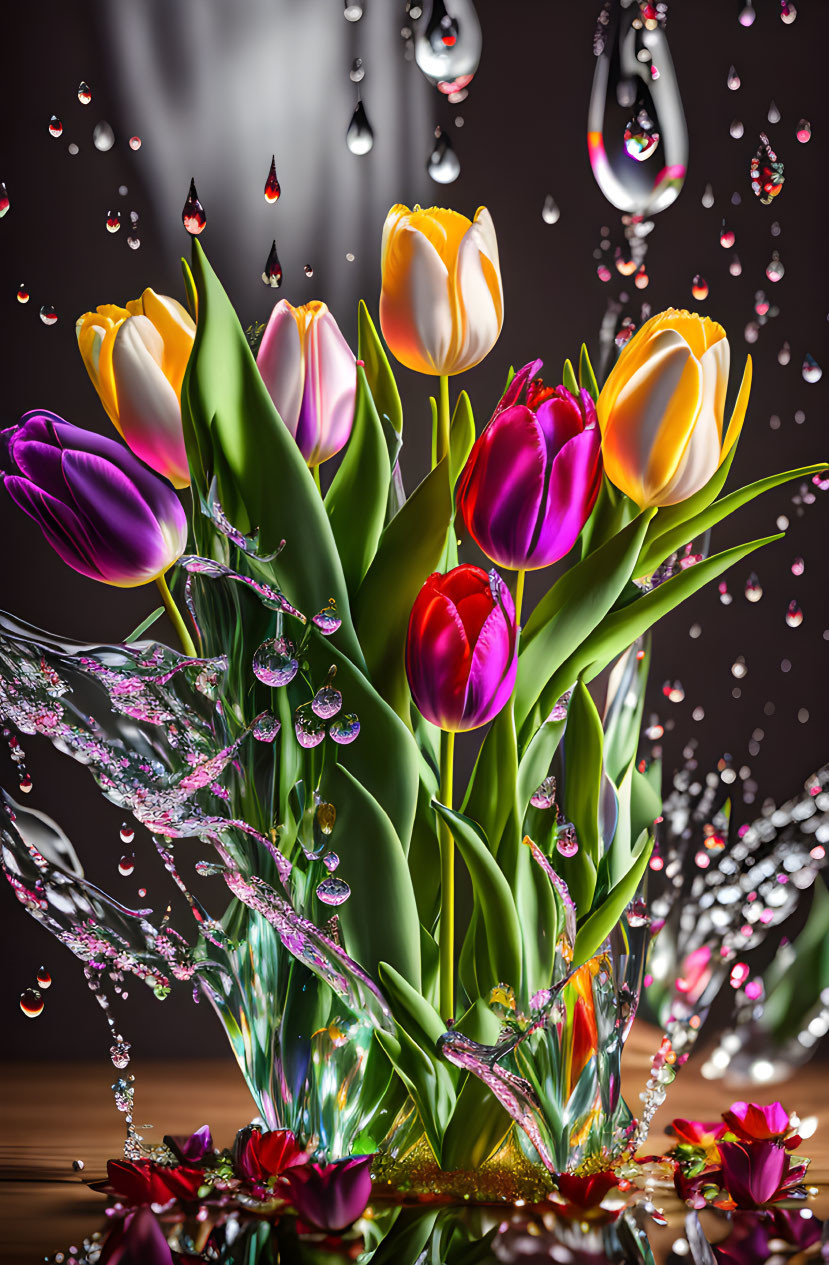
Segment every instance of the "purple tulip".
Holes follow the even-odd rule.
[[[182,1164],[198,1164],[213,1152],[213,1142],[212,1135],[209,1125],[204,1125],[189,1135],[165,1135],[164,1142],[173,1152]]]
[[[457,499],[466,527],[483,552],[499,565],[520,571],[545,567],[565,556],[575,543],[594,506],[602,480],[601,438],[593,399],[583,389],[578,398],[562,386],[547,388],[534,376],[543,362],[534,360],[514,376],[487,426],[475,442],[458,484]]]
[[[173,1265],[173,1258],[167,1239],[159,1222],[149,1207],[143,1206],[114,1229],[105,1244],[100,1258],[101,1265]]]
[[[283,1176],[289,1187],[293,1203],[301,1219],[322,1230],[337,1232],[344,1230],[362,1215],[371,1196],[372,1185],[370,1171],[372,1156],[365,1156],[326,1164],[311,1163],[298,1167],[290,1168]]]
[[[87,577],[120,587],[140,586],[162,575],[184,551],[187,534],[186,515],[170,484],[149,470],[122,444],[77,427],[44,409],[25,413],[18,426],[0,432],[0,464],[5,472],[5,487],[16,504],[38,523],[48,542],[68,565]]]
[[[414,602],[409,623],[406,648],[406,670],[414,702],[423,717],[448,732],[464,732],[484,725],[501,711],[511,695],[517,671],[517,637],[514,601],[505,583],[494,570],[488,574],[480,568],[464,563],[445,574],[435,573],[428,578]]]
[[[792,1187],[797,1186],[806,1172],[805,1165],[792,1166],[790,1158],[785,1149],[776,1142],[767,1140],[752,1142],[718,1143],[721,1161],[723,1184],[737,1207],[750,1208],[788,1197]]]
[[[284,299],[274,306],[257,354],[257,364],[264,382],[281,418],[293,436],[307,464],[315,467],[337,453],[348,441],[353,423],[356,386],[356,361],[332,314],[324,303],[316,300],[295,308]]]

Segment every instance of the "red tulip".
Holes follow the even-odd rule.
[[[587,1176],[564,1173],[559,1174],[556,1178],[559,1197],[553,1196],[557,1214],[574,1220],[597,1222],[614,1220],[619,1214],[626,1201],[618,1190],[618,1176],[610,1170]]]
[[[735,1101],[729,1110],[723,1113],[723,1119],[730,1130],[739,1138],[747,1141],[764,1140],[783,1140],[791,1131],[790,1116],[779,1101],[766,1106],[742,1101]]]
[[[514,602],[506,584],[494,570],[488,574],[480,568],[465,563],[446,573],[430,575],[414,602],[409,623],[406,650],[406,671],[416,707],[426,719],[448,732],[461,732],[483,726],[503,709],[513,690],[517,667],[517,637]]]
[[[108,1180],[104,1189],[122,1201],[133,1205],[154,1204],[164,1205],[174,1199],[185,1200],[194,1200],[200,1187],[204,1184],[205,1178],[202,1170],[183,1166],[164,1166],[148,1160],[132,1161],[109,1160],[107,1164]]]
[[[296,1211],[303,1220],[323,1230],[337,1232],[344,1230],[362,1215],[370,1199],[372,1186],[370,1173],[371,1155],[327,1164],[310,1163],[291,1168],[285,1175]]]
[[[100,1265],[173,1265],[172,1253],[161,1225],[148,1207],[141,1207],[118,1225],[108,1237],[100,1257]]]
[[[240,1174],[255,1182],[266,1184],[268,1179],[280,1175],[292,1166],[304,1164],[307,1158],[291,1130],[277,1130],[264,1133],[255,1128],[246,1138],[238,1153],[236,1167]]]
[[[469,532],[486,555],[499,565],[519,570],[543,568],[564,557],[574,545],[593,508],[602,480],[601,439],[594,402],[585,390],[577,398],[561,385],[550,389],[539,380],[529,380],[542,364],[535,360],[514,376],[486,428],[475,442],[458,484],[457,502]]]

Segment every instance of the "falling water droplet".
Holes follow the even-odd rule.
[[[281,192],[281,188],[277,176],[275,164],[275,156],[273,154],[269,172],[264,187],[264,193],[265,201],[270,204],[274,203],[279,199]]]
[[[736,234],[731,228],[727,227],[723,220],[719,241],[722,247],[728,249],[734,246],[736,239]]]
[[[362,3],[354,2],[351,0],[344,0],[344,16],[345,20],[351,23],[359,21],[363,15],[363,7]]]
[[[805,563],[802,557],[796,557],[791,564],[791,571],[793,575],[800,576],[804,574],[805,568]]]
[[[624,251],[621,247],[616,249],[615,258],[615,265],[618,272],[624,276],[631,276],[637,271],[637,262],[630,250]]]
[[[26,794],[30,793],[32,789],[33,783],[31,776],[28,772],[24,771],[20,774],[19,783],[19,789]]]
[[[811,124],[805,119],[801,119],[798,124],[796,134],[797,140],[803,144],[807,143],[811,138]]]
[[[287,639],[280,637],[265,642],[256,650],[252,664],[253,673],[260,682],[271,687],[284,686],[292,681],[298,670],[298,663],[293,646]]]
[[[343,701],[341,692],[329,686],[323,686],[315,695],[311,703],[311,707],[316,716],[324,720],[332,718],[341,710]]]
[[[134,828],[129,823],[125,822],[120,826],[119,837],[124,844],[130,844],[134,840],[135,834]]]
[[[766,268],[766,276],[771,282],[775,283],[781,280],[785,273],[785,269],[781,259],[779,253],[775,251],[772,256],[772,258]]]
[[[782,22],[787,25],[791,25],[797,18],[797,10],[796,6],[792,0],[781,0],[781,6],[780,17]]]
[[[107,152],[112,148],[115,142],[115,136],[112,128],[108,122],[101,121],[95,125],[93,132],[93,144],[98,151],[103,152]]]
[[[8,211],[10,206],[10,201],[5,183],[0,182],[0,218],[4,217]]]
[[[206,226],[206,215],[199,200],[194,180],[191,178],[188,195],[182,211],[182,222],[187,232],[193,235],[199,235]]]
[[[772,148],[765,133],[761,133],[759,145],[750,162],[750,177],[752,190],[764,205],[769,205],[774,198],[780,194],[784,181],[784,166]]]
[[[742,266],[738,255],[735,253],[729,262],[729,272],[733,277],[740,276],[742,272]]]
[[[81,1172],[85,1169],[85,1164],[83,1160],[75,1159],[72,1163],[73,1170],[77,1172]]]
[[[626,911],[626,915],[629,926],[635,928],[641,927],[647,925],[649,921],[646,902],[640,898],[633,901],[628,907]]]
[[[141,138],[136,135],[129,138],[129,146],[131,150],[136,151],[140,150],[142,143]]]
[[[574,826],[569,823],[565,823],[559,828],[556,846],[557,850],[563,857],[568,858],[575,856],[579,849],[579,845]]]
[[[283,278],[283,272],[277,251],[275,239],[274,239],[271,246],[262,276],[263,283],[272,288],[277,289],[281,286]]]
[[[735,118],[730,125],[729,131],[732,138],[739,139],[744,135],[744,126],[741,120]]]
[[[77,144],[73,142],[68,145],[68,153],[73,156],[76,156],[79,152],[79,148]]]
[[[445,95],[452,97],[464,92],[474,77],[480,61],[482,46],[481,26],[472,0],[424,0],[422,17],[416,32],[414,50],[416,63],[429,82]]]
[[[322,860],[325,867],[331,874],[338,868],[340,860],[339,856],[335,853],[330,851],[324,854]]]
[[[715,199],[712,184],[707,183],[701,198],[701,203],[704,208],[709,209],[714,206]]]
[[[752,26],[756,18],[756,12],[753,6],[752,0],[746,0],[745,4],[738,15],[738,21],[744,27],[748,27]]]
[[[340,905],[348,899],[351,893],[349,885],[342,879],[331,876],[321,881],[316,889],[316,894],[320,901],[327,905],[334,906]]]
[[[25,284],[21,283],[17,291],[17,300],[22,304],[29,302],[30,295],[27,287]]]
[[[140,238],[132,232],[127,238],[127,244],[131,250],[137,250],[141,244]]]
[[[812,384],[816,383],[822,378],[822,369],[815,359],[811,354],[807,353],[804,358],[802,369],[802,376],[805,381]]]
[[[56,310],[53,305],[47,304],[41,307],[40,312],[40,318],[43,323],[48,326],[54,325],[58,319]]]
[[[604,264],[600,264],[597,268],[597,276],[601,281],[606,283],[610,281],[612,275],[610,269]]]
[[[560,210],[553,197],[552,194],[547,194],[542,209],[542,218],[546,224],[554,224],[560,219]]]
[[[356,105],[346,132],[346,144],[351,153],[360,156],[364,156],[372,150],[374,143],[374,134],[366,113],[363,102],[360,98]]]
[[[133,854],[126,854],[120,858],[118,865],[118,871],[121,876],[128,877],[133,874],[135,867],[135,859]]]
[[[53,114],[50,119],[48,127],[49,134],[55,138],[59,138],[63,132],[63,125],[61,121],[57,116]]]
[[[739,89],[741,85],[741,79],[733,64],[730,67],[727,78],[727,86],[730,90],[735,91]]]
[[[110,1049],[110,1057],[113,1064],[117,1069],[121,1070],[127,1067],[130,1061],[130,1043],[125,1041],[117,1041]]]
[[[792,600],[787,607],[785,619],[788,626],[794,628],[799,627],[803,621],[803,612],[796,601]]]
[[[358,737],[360,730],[360,721],[355,713],[341,714],[331,725],[329,729],[329,735],[332,740],[339,745],[349,745]]]
[[[774,100],[773,99],[770,103],[767,114],[768,122],[772,124],[776,124],[780,122],[781,117],[781,113]]]
[[[52,983],[52,977],[49,971],[43,966],[41,966],[38,971],[36,977],[37,983],[40,989],[47,989],[51,987]]]
[[[786,340],[778,353],[778,362],[782,367],[790,364],[791,354],[790,344]]]
[[[726,606],[730,605],[733,601],[733,597],[729,591],[727,586],[727,582],[723,580],[719,583],[718,587],[719,599],[721,603]]]
[[[313,277],[314,273],[314,270],[311,264],[305,264],[303,270],[305,275],[309,278]]]
[[[435,128],[435,142],[427,162],[427,172],[436,183],[447,184],[454,182],[460,174],[460,163],[452,144],[449,135],[439,128]]]
[[[121,227],[121,218],[120,211],[116,210],[114,211],[110,210],[107,215],[106,224],[107,231],[111,233],[115,233],[119,231]]]
[[[349,77],[353,83],[361,83],[365,76],[365,69],[361,57],[356,57],[353,61],[349,73]]]
[[[280,732],[281,726],[281,722],[277,717],[268,713],[264,713],[256,718],[252,727],[252,733],[255,739],[259,741],[268,743],[273,742]]]
[[[747,579],[744,590],[746,599],[753,604],[757,602],[763,597],[763,589],[756,573],[752,572]]]
[[[649,283],[649,278],[644,263],[639,266],[634,277],[634,284],[637,289],[646,289]]]
[[[593,175],[602,192],[611,204],[626,214],[650,215],[665,209],[675,200],[685,180],[688,151],[687,131],[669,46],[662,25],[643,33],[640,6],[612,0],[603,12],[607,19],[598,46],[588,114],[588,149]],[[651,62],[660,68],[657,79],[651,75]],[[654,161],[645,161],[659,151]]]
[[[709,292],[708,284],[702,276],[696,275],[693,279],[691,288],[694,299],[701,301],[707,299]]]
[[[81,81],[78,87],[77,92],[79,102],[84,105],[88,105],[92,99],[92,95],[90,87],[85,81]]]
[[[27,988],[20,994],[20,1008],[24,1015],[31,1019],[37,1018],[42,1014],[44,1007],[44,1000],[39,990],[32,988]]]

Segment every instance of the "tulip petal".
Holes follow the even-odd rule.
[[[506,408],[516,403],[521,393],[533,378],[537,376],[543,366],[543,361],[539,359],[529,362],[515,373],[506,388],[493,415],[496,416]]]
[[[296,435],[298,445],[310,465],[317,465],[335,455],[348,441],[353,423],[356,386],[356,360],[333,316],[324,304],[319,304],[319,310],[308,323],[304,341],[305,359],[305,384]]]
[[[511,610],[506,610],[499,604],[493,609],[481,628],[472,654],[463,706],[463,731],[479,727],[495,717],[507,703],[513,691],[517,670],[517,643],[514,624],[514,606],[510,595]]]
[[[163,348],[162,369],[176,396],[180,400],[182,382],[195,337],[196,326],[191,316],[181,304],[172,297],[156,294],[151,288],[146,288],[141,299],[143,313],[162,336]]]
[[[491,217],[486,208],[481,208],[461,241],[453,277],[453,296],[457,313],[457,328],[460,338],[456,345],[452,373],[461,372],[479,363],[493,347],[501,332],[504,308],[499,266],[497,243]]]
[[[426,235],[401,218],[386,244],[380,310],[381,327],[385,339],[400,362],[416,371],[437,375],[452,371],[453,340],[455,313],[447,267],[438,251]]]
[[[129,313],[121,309],[118,319],[107,318],[99,313],[88,313],[75,324],[79,350],[92,382],[110,419],[121,434],[112,364],[112,349],[117,329]]]
[[[407,643],[407,673],[415,704],[426,719],[444,729],[456,730],[462,719],[468,668],[471,652],[462,621],[453,602],[426,582],[413,607]]]
[[[751,356],[747,356],[745,366],[737,399],[729,424],[722,447],[721,462],[725,459],[739,438],[747,410],[752,380],[753,369]]]
[[[62,466],[60,450],[54,444],[29,439],[25,434],[13,446],[12,458],[20,475],[32,482],[44,491],[60,499],[65,499],[67,492]]]
[[[152,468],[168,476],[177,487],[189,485],[189,473],[181,423],[180,397],[163,372],[164,343],[160,333],[147,316],[130,316],[119,328],[115,337],[112,358],[120,430],[132,450]]]
[[[86,577],[100,581],[106,578],[93,560],[92,545],[88,538],[85,525],[77,513],[62,501],[25,479],[12,475],[5,478],[4,486],[16,505],[37,522],[49,544],[67,565]]]
[[[553,459],[545,501],[539,513],[540,531],[526,562],[527,569],[536,569],[547,566],[566,556],[576,542],[594,506],[601,484],[602,463],[600,434],[597,426],[591,426],[568,440]]]
[[[474,445],[458,488],[458,501],[468,530],[485,554],[499,565],[515,569],[524,568],[536,528],[545,480],[547,452],[543,434],[532,411],[523,405],[515,405],[496,413]]]
[[[304,355],[296,311],[286,300],[281,300],[274,306],[257,353],[257,365],[279,415],[291,434],[296,436],[303,395],[304,375]]]

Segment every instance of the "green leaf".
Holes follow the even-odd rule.
[[[631,825],[631,803],[634,762],[633,757],[623,774],[618,786],[618,818],[614,836],[603,860],[599,875],[603,877],[602,869],[607,876],[607,889],[614,887],[624,876],[630,867],[631,859],[631,845],[633,836]]]
[[[602,761],[603,735],[600,717],[588,690],[582,681],[577,681],[570,701],[564,739],[564,770],[563,807],[566,818],[574,824],[579,847],[574,857],[562,859],[559,869],[570,891],[579,912],[589,911],[601,852],[601,842],[598,818],[603,766]]]
[[[521,978],[522,956],[521,927],[509,883],[490,852],[486,839],[477,824],[462,814],[446,807],[435,800],[432,807],[449,826],[458,849],[469,872],[476,904],[479,908],[486,930],[487,948],[493,984],[503,981],[519,990]]]
[[[129,645],[138,640],[145,631],[154,624],[159,617],[164,613],[163,605],[158,607],[140,622],[134,630],[123,639],[123,644]]]
[[[353,627],[344,575],[322,500],[293,437],[282,422],[259,373],[241,325],[198,240],[193,241],[192,274],[198,294],[198,325],[182,388],[182,405],[185,438],[194,481],[194,493],[205,495],[211,474],[217,474],[219,498],[227,511],[232,508],[237,529],[246,532],[259,528],[262,552],[277,550],[283,540],[287,542],[276,563],[261,566],[261,572],[276,575],[289,600],[310,617],[334,598],[343,622],[334,639],[356,663],[363,667],[363,658]],[[222,453],[223,462],[212,460],[214,446]],[[232,476],[233,485],[228,488],[225,470]]]
[[[714,502],[672,528],[664,529],[651,543],[646,539],[641,558],[636,570],[637,575],[651,574],[663,561],[690,541],[701,536],[712,527],[759,495],[784,483],[796,479],[804,479],[825,469],[827,463],[818,463],[769,476],[737,490]],[[663,510],[657,514],[654,524],[658,526]]]
[[[367,381],[378,412],[381,417],[385,416],[398,433],[402,431],[403,421],[402,405],[392,370],[381,341],[364,301],[360,300],[358,306],[358,358],[364,362]]]
[[[397,714],[407,721],[410,713],[410,698],[405,669],[405,640],[412,605],[425,580],[439,566],[452,513],[452,500],[448,474],[448,463],[445,457],[421,483],[384,530],[375,557],[361,586],[356,603],[356,619],[360,640],[374,685]]]
[[[535,608],[522,632],[516,693],[516,723],[520,729],[546,682],[608,613],[631,575],[649,522],[655,511],[649,510],[641,514],[616,535],[561,576]],[[554,697],[544,713],[548,714],[556,701]],[[563,688],[572,683],[578,673],[574,673]]]
[[[604,716],[604,767],[609,777],[617,784],[638,751],[650,659],[650,637],[646,637],[641,659],[638,647],[632,646],[613,668],[608,688],[609,703]]]
[[[592,911],[577,931],[573,962],[574,970],[592,957],[612,930],[627,905],[633,900],[644,873],[653,848],[653,839],[644,831],[638,840],[632,856],[632,865],[622,880],[615,885],[602,903]]]
[[[579,386],[572,363],[570,359],[566,359],[563,367],[562,382],[566,389],[578,398]]]
[[[379,967],[379,982],[384,993],[391,1006],[395,1019],[424,1051],[431,1056],[438,1058],[438,1042],[447,1029],[438,1011],[389,963],[382,962]],[[451,1070],[451,1076],[457,1075],[454,1066]]]
[[[512,707],[509,703],[493,721],[479,751],[462,807],[464,814],[479,824],[494,854],[496,854],[508,818],[514,806],[514,789],[517,784],[518,763],[516,734]]]
[[[430,1242],[436,1221],[441,1211],[440,1207],[425,1208],[416,1205],[410,1208],[402,1208],[391,1230],[383,1236],[381,1243],[370,1259],[372,1265],[425,1265],[424,1252]]]
[[[447,1064],[428,1055],[408,1034],[398,1022],[396,1034],[392,1034],[379,1030],[375,1030],[375,1037],[406,1086],[418,1112],[428,1141],[439,1164],[441,1159],[443,1133],[455,1106],[455,1090]]]
[[[594,402],[598,401],[599,390],[586,346],[582,344],[579,361],[579,387],[587,390]]]
[[[340,862],[338,873],[351,887],[351,895],[337,910],[347,952],[371,975],[376,979],[379,962],[387,962],[418,987],[420,982],[420,926],[414,893],[403,847],[386,812],[349,771],[338,765],[329,765],[323,770],[319,792],[336,807]]]
[[[358,366],[353,428],[345,454],[325,498],[325,506],[349,591],[355,594],[375,554],[384,526],[391,474],[387,445],[376,407],[368,387],[365,371]]]
[[[465,465],[475,441],[475,424],[469,397],[466,391],[462,390],[457,399],[450,426],[450,478],[453,488]]]

